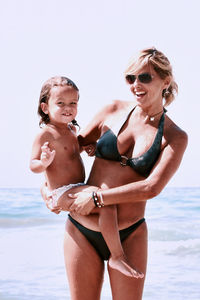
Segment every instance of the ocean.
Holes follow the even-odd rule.
[[[52,214],[45,206],[38,189],[0,189],[0,300],[69,300],[70,296],[65,272],[63,254],[63,239],[64,227],[67,213],[63,212],[59,215]],[[196,187],[190,188],[181,188],[167,187],[161,194],[147,203],[146,217],[149,233],[148,260],[148,267],[143,300],[200,300],[200,294],[200,195],[200,188]],[[102,300],[112,299],[107,272],[105,272],[105,279],[102,292]]]

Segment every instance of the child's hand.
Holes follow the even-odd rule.
[[[50,142],[45,142],[41,148],[41,154],[40,158],[42,165],[46,168],[51,164],[54,159],[56,151],[54,150],[51,151],[48,145],[49,143]]]
[[[94,156],[95,155],[96,147],[96,143],[92,143],[94,144],[90,144],[82,147],[84,151],[86,151],[89,157],[90,156]]]

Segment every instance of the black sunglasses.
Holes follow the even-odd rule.
[[[141,83],[149,83],[151,82],[153,78],[151,74],[149,73],[141,73],[143,74],[135,75],[126,75],[126,80],[129,84],[133,84],[135,81],[137,77],[138,79]]]

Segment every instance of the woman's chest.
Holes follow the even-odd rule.
[[[158,128],[150,126],[147,124],[138,125],[133,122],[129,121],[126,126],[119,131],[117,136],[116,143],[116,144],[118,151],[121,155],[125,154],[129,157],[137,157],[144,153],[151,147],[154,142],[157,132]]]

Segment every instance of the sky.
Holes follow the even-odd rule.
[[[154,46],[166,54],[172,64],[175,78],[179,86],[179,94],[174,103],[168,107],[168,114],[176,124],[188,133],[189,143],[180,168],[167,186],[200,186],[199,123],[200,99],[198,89],[200,85],[200,77],[198,73],[200,69],[200,40],[199,36],[200,20],[199,16],[200,6],[199,0],[170,0],[166,1],[154,0],[104,0],[100,1],[90,0],[16,0],[0,0],[0,36],[1,44],[0,67],[1,90],[0,97],[1,115],[0,122],[1,136],[0,159],[1,172],[0,187],[39,187],[43,179],[43,175],[33,174],[29,169],[30,156],[33,139],[40,129],[38,125],[37,107],[41,86],[50,76],[61,75],[69,77],[76,83],[80,90],[79,112],[77,118],[82,128],[87,125],[96,112],[102,107],[115,99],[126,100],[133,99],[128,87],[123,79],[123,73],[130,59],[134,53],[143,48]],[[92,160],[83,155],[88,175]]]

